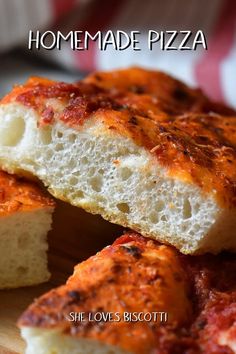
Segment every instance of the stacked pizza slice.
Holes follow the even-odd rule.
[[[29,308],[18,322],[27,341],[27,354],[146,353],[172,354],[177,353],[236,353],[236,258],[228,252],[236,250],[236,122],[234,111],[222,105],[213,103],[198,90],[192,89],[163,73],[132,68],[109,73],[96,73],[75,84],[60,83],[44,79],[32,78],[23,86],[18,86],[0,102],[0,167],[9,173],[38,177],[54,197],[65,201],[134,231],[126,233],[112,245],[76,267],[73,275],[65,285],[44,295]],[[96,322],[95,313],[102,318]],[[208,255],[222,252],[219,256]],[[142,318],[146,314],[151,318]]]

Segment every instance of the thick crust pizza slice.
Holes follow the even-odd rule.
[[[73,84],[60,83],[44,79],[35,78],[28,81],[25,85],[16,87],[0,103],[0,165],[9,172],[30,173],[40,178],[54,196],[96,214],[100,214],[106,219],[139,232],[144,235],[175,246],[182,252],[191,254],[208,252],[217,253],[224,249],[236,250],[235,228],[236,224],[236,124],[235,113],[228,108],[211,102],[198,90],[192,89],[165,74],[137,68],[125,70],[93,74],[81,82]]]
[[[23,336],[27,342],[26,354],[88,354],[92,353],[107,354],[206,354],[229,354],[236,353],[236,259],[234,255],[206,256],[191,257],[182,255],[172,247],[163,245],[134,233],[129,233],[116,240],[114,244],[105,248],[94,256],[76,266],[74,272],[65,285],[51,291],[37,299],[26,311],[18,321]]]

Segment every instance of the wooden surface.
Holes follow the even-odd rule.
[[[73,267],[79,262],[87,258],[98,251],[105,246],[113,242],[114,239],[122,233],[122,228],[107,222],[98,216],[88,214],[78,208],[72,207],[65,203],[59,202],[54,217],[53,229],[49,235],[49,243],[50,247],[49,254],[49,265],[52,275],[50,282],[39,286],[24,288],[14,290],[0,291],[0,354],[24,354],[24,342],[21,338],[16,323],[17,319],[27,306],[37,297],[52,288],[63,283],[73,271]]]

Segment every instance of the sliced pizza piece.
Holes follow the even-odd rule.
[[[229,116],[233,111],[209,101],[200,91],[192,89],[163,73],[134,68],[110,73],[97,73],[76,84],[66,84],[35,78],[28,81],[25,85],[14,88],[12,92],[0,102],[0,165],[9,172],[30,173],[40,178],[54,196],[96,214],[100,214],[106,219],[139,232],[144,235],[175,246],[184,253],[200,253],[209,252],[216,253],[223,249],[236,249],[235,229],[236,225],[236,118]]]
[[[235,334],[236,312],[236,286],[230,271],[236,273],[236,257],[211,256],[195,257],[183,256],[170,246],[163,245],[134,233],[128,233],[94,256],[75,267],[74,273],[68,280],[66,284],[43,295],[32,304],[21,317],[18,324],[27,343],[26,354],[88,354],[92,353],[107,354],[198,354],[235,353],[236,338]]]
[[[157,245],[152,241],[146,241],[141,236],[130,234],[119,239],[111,246],[107,247],[93,257],[75,267],[74,273],[64,286],[51,291],[37,300],[22,316],[19,323],[22,329],[22,334],[28,343],[27,354],[48,353],[84,353],[151,353],[161,339],[161,332],[167,332],[166,323],[161,326],[160,312],[169,312],[169,325],[179,326],[187,323],[192,314],[191,304],[189,300],[190,291],[184,269],[180,263],[175,250],[165,245]],[[149,321],[135,320],[135,313],[151,313],[153,318]],[[133,316],[133,323],[128,317]],[[99,314],[106,317],[100,319]],[[154,321],[154,311],[157,317]],[[80,315],[84,319],[79,319]]]
[[[43,193],[40,188],[33,183],[24,181],[4,172],[0,171],[0,288],[13,288],[38,284],[47,281],[50,275],[47,266],[47,243],[46,236],[51,227],[52,219],[52,213],[54,209],[54,201]]]

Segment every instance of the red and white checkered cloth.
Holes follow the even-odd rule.
[[[125,31],[136,30],[141,31],[140,41],[143,46],[141,51],[134,51],[130,49],[118,52],[108,46],[107,51],[99,51],[96,43],[91,43],[89,50],[81,51],[74,51],[70,49],[70,44],[65,42],[60,50],[47,51],[43,50],[37,53],[65,67],[82,71],[103,70],[138,65],[163,70],[172,74],[190,84],[199,86],[213,99],[226,102],[236,108],[236,0],[124,0],[43,0],[39,1],[29,0],[0,0],[0,47],[2,52],[21,43],[27,50],[29,30],[38,30],[45,31],[51,29],[67,32],[71,30],[86,30],[92,33],[109,30],[121,30]],[[166,30],[190,30],[195,31],[199,29],[205,32],[208,44],[208,50],[186,51],[161,51],[157,45],[153,51],[149,51],[144,44],[147,32],[150,28],[157,31]]]

